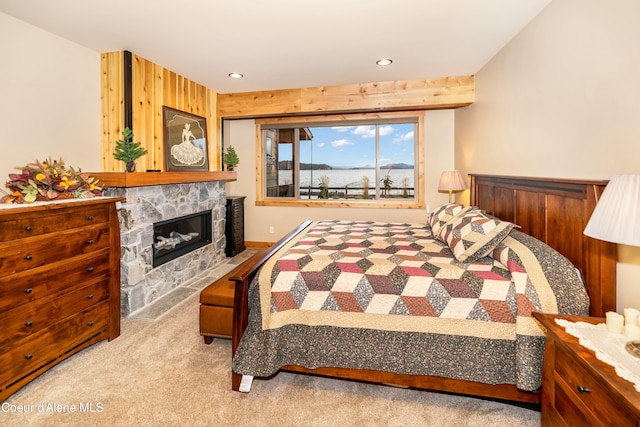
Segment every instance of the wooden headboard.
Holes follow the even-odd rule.
[[[608,181],[597,181],[522,177],[471,174],[471,204],[485,210],[490,214],[520,226],[520,230],[548,244],[569,259],[581,272],[591,301],[590,315],[604,318],[606,311],[616,311],[616,245],[585,236],[583,231]]]

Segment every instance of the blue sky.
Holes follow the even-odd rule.
[[[300,148],[301,157],[300,162],[309,164],[313,158],[313,163],[324,163],[336,167],[359,167],[371,165],[375,165],[375,126],[362,126],[316,127],[309,128],[313,135],[312,145],[307,141],[301,141]],[[380,125],[380,152],[381,166],[392,163],[401,163],[414,164],[414,123],[406,124],[388,124]]]

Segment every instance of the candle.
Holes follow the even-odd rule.
[[[615,312],[610,311],[606,313],[606,327],[608,331],[619,334],[623,333],[623,329],[625,317]]]
[[[640,326],[636,325],[625,325],[624,328],[624,335],[631,340],[640,340]]]
[[[633,308],[624,308],[624,312],[625,322],[626,325],[638,326],[638,316],[640,313],[639,311]]]

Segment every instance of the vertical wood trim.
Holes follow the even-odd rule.
[[[417,185],[414,185],[414,196],[417,202],[422,206],[425,201],[425,185],[424,181],[425,167],[424,161],[425,157],[424,149],[425,145],[424,137],[425,129],[425,112],[418,112],[418,119],[419,123],[417,127],[418,133],[417,137],[418,149],[417,155],[418,157],[414,163],[418,165],[417,173]]]
[[[265,187],[266,185],[264,181],[265,167],[265,148],[262,142],[262,135],[261,124],[256,123],[255,130],[256,128],[256,150],[258,159],[256,163],[256,200],[265,200]]]
[[[207,120],[207,133],[212,136],[208,138],[211,141],[209,145],[209,166],[215,170],[223,170],[221,157],[222,143],[222,123],[220,118],[215,115],[211,120]],[[213,91],[206,89],[206,103],[208,111],[213,112],[217,111],[217,94]]]
[[[123,74],[124,82],[123,80],[124,106],[124,126],[132,129],[133,127],[132,95],[132,54],[128,51],[124,51],[123,54],[124,61],[123,68]]]

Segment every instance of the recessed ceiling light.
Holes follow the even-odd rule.
[[[392,60],[387,58],[383,59],[381,59],[377,61],[376,62],[377,65],[383,66],[390,65],[392,62]]]
[[[243,77],[243,74],[234,72],[228,74],[229,77],[238,79]]]

